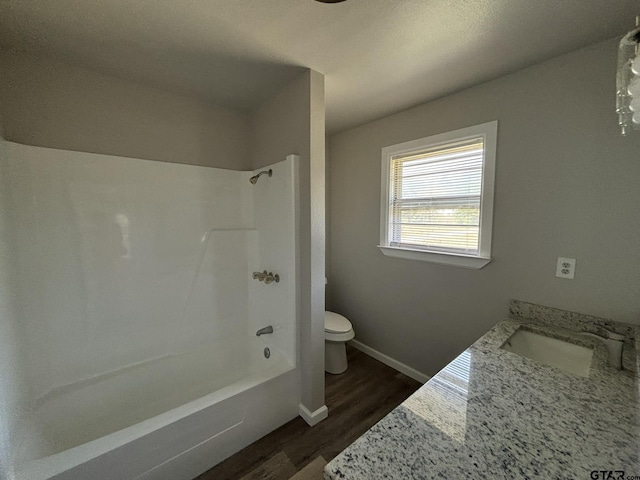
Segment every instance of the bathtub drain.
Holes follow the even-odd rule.
[[[270,349],[267,347],[265,347],[264,350],[264,355],[266,359],[267,357],[267,360],[270,356]]]

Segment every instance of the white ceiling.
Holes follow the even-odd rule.
[[[296,75],[301,67],[309,67],[326,75],[327,131],[339,131],[508,73],[543,60],[624,33],[634,26],[634,16],[640,12],[640,0],[348,0],[334,5],[305,0],[0,0],[0,45],[52,57],[104,73],[203,98],[222,105],[245,110],[253,108]]]

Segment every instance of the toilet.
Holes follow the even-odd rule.
[[[348,366],[347,362],[345,342],[349,341],[355,337],[351,322],[342,315],[329,311],[325,311],[324,323],[325,327],[325,371],[331,374],[340,374],[347,370]]]

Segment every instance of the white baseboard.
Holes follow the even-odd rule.
[[[349,344],[355,348],[383,363],[394,369],[423,384],[427,382],[431,377],[380,352],[356,340],[350,340]]]
[[[304,405],[300,404],[299,407],[299,414],[305,421],[309,426],[313,426],[317,424],[321,421],[328,417],[328,409],[325,405],[311,413]]]

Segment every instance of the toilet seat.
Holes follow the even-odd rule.
[[[355,337],[351,322],[342,315],[329,311],[325,311],[325,340],[332,342],[347,342]]]
[[[346,333],[352,330],[352,325],[350,321],[342,315],[329,311],[325,311],[324,328],[326,333],[331,333],[335,334]]]

